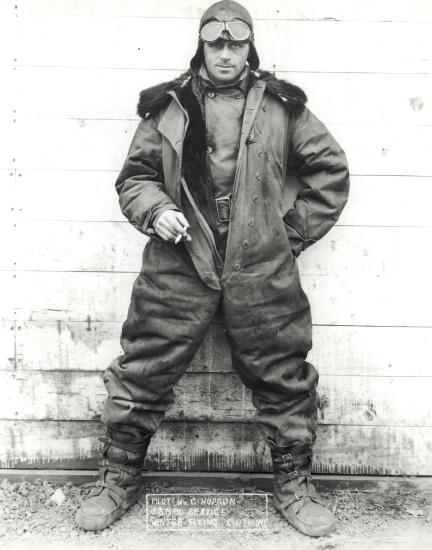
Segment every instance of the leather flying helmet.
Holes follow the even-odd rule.
[[[244,42],[249,40],[250,46],[248,61],[251,70],[257,70],[259,66],[259,58],[254,44],[253,23],[252,18],[248,11],[240,4],[232,0],[221,0],[211,5],[204,13],[200,21],[199,30],[199,40],[197,50],[190,63],[191,70],[198,71],[204,59],[203,48],[203,42],[213,42],[220,38]]]

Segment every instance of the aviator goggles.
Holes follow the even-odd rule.
[[[221,38],[226,38],[228,33],[228,39],[236,41],[245,41],[251,38],[251,30],[249,26],[242,21],[231,21],[227,22],[221,21],[210,21],[201,28],[200,35],[201,39],[205,42],[214,42]]]

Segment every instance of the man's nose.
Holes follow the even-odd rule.
[[[226,61],[230,60],[231,58],[231,52],[228,46],[224,46],[224,47],[221,51],[220,58],[221,56],[221,60]]]

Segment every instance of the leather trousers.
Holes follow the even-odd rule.
[[[143,256],[143,267],[134,284],[127,318],[122,328],[121,343],[124,353],[113,360],[104,373],[104,381],[108,394],[102,414],[102,422],[111,430],[119,429],[135,437],[144,430],[155,433],[174,400],[173,388],[187,368],[201,344],[217,311],[221,311],[232,356],[233,366],[242,381],[252,392],[252,401],[256,409],[255,419],[264,437],[269,437],[279,445],[314,442],[317,422],[316,389],[318,374],[314,367],[305,360],[311,345],[311,321],[309,304],[304,296],[300,298],[294,297],[300,305],[286,314],[282,311],[264,310],[257,317],[253,304],[243,304],[241,295],[253,297],[257,289],[241,294],[233,278],[219,291],[211,289],[204,284],[198,275],[183,244],[176,245],[152,238],[145,248]],[[298,288],[292,292],[302,293]]]

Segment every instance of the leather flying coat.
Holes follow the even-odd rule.
[[[205,171],[205,129],[198,106],[190,91],[190,71],[176,80],[141,92],[138,113],[142,117],[132,141],[126,161],[116,183],[122,212],[137,229],[150,237],[157,238],[151,222],[165,209],[180,209],[189,221],[192,241],[185,243],[199,276],[208,287],[218,290],[228,285],[235,275],[238,284],[252,282],[266,285],[270,278],[276,294],[270,298],[278,301],[277,295],[285,295],[297,272],[295,257],[326,234],[338,219],[348,197],[349,175],[345,154],[328,130],[305,105],[306,97],[301,89],[264,72],[254,72],[246,100],[232,200],[231,216],[225,262],[219,258],[205,210],[211,202]],[[285,212],[284,197],[290,172],[295,173],[301,186],[292,208]],[[248,293],[240,292],[247,302]]]

